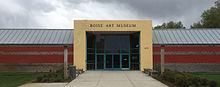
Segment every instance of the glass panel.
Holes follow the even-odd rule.
[[[123,34],[125,35],[117,34],[110,34],[108,35],[104,35],[105,43],[104,41],[105,45],[104,43],[105,47],[104,45],[105,50],[107,50],[107,52],[112,53],[120,53],[120,49],[127,50],[129,50],[129,41],[130,43],[129,39],[129,35]]]
[[[129,56],[127,55],[122,55],[122,68],[129,68]]]
[[[130,45],[131,53],[139,53],[139,47],[140,49],[139,42],[139,34],[141,33],[134,33],[130,35],[130,42],[131,44]]]
[[[129,50],[130,40],[129,35],[121,35],[120,38],[119,43],[120,41],[120,49],[125,50]]]
[[[95,68],[95,64],[87,64],[87,70],[94,70]]]
[[[87,63],[93,63],[94,65],[95,61],[95,54],[88,54],[87,57]]]
[[[99,50],[104,50],[104,36],[100,35],[96,35],[96,49]],[[99,53],[98,51],[97,53]]]
[[[131,54],[131,63],[139,63],[139,54]]]
[[[95,41],[96,37],[93,33],[87,33],[89,32],[86,33],[87,39],[87,48],[95,48],[95,43],[96,39]]]
[[[129,69],[134,70],[139,70],[139,54],[131,54],[131,67],[130,65],[131,68]]]
[[[111,53],[116,53],[118,49],[119,51],[120,48],[120,40],[117,36],[109,35],[105,35],[105,50],[109,50],[107,51]]]
[[[104,49],[97,49],[96,52],[99,53],[104,53]]]
[[[87,48],[87,53],[95,53],[95,52],[94,48]]]
[[[132,48],[131,51],[131,53],[139,53],[139,48]]]
[[[112,68],[112,55],[106,55],[106,68]]]
[[[139,70],[139,64],[131,64],[130,69],[133,70]]]
[[[120,68],[120,55],[114,55],[114,68]]]
[[[121,50],[121,53],[129,53],[129,50]]]
[[[97,69],[104,69],[104,55],[97,55]]]
[[[130,45],[131,49],[135,48],[139,48],[139,32],[137,33],[130,34]]]
[[[131,64],[130,62],[130,69],[133,70],[139,70],[139,47],[140,49],[139,40],[140,38],[139,37],[140,33],[138,32],[139,33],[134,33],[130,35],[130,44],[131,42],[130,49],[131,49],[130,54],[131,52],[130,57],[131,59],[130,60]]]

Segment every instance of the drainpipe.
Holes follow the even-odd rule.
[[[161,46],[161,53],[160,51],[161,59],[161,74],[163,74],[165,70],[165,63],[164,56],[165,56],[164,47],[166,46],[162,45]]]
[[[67,46],[64,46],[64,79],[67,79],[68,77],[67,73],[68,63],[68,51]]]

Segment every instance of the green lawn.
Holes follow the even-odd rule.
[[[197,76],[201,78],[206,78],[208,80],[213,81],[217,81],[218,82],[218,86],[220,86],[220,72],[195,72],[190,74],[193,74],[191,75]]]
[[[21,85],[25,83],[32,82],[32,80],[36,79],[37,76],[42,75],[42,73],[26,72],[0,72],[0,86],[3,87],[16,87]]]

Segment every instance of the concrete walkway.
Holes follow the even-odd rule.
[[[139,71],[88,71],[82,74],[74,80],[68,84],[67,85],[66,87],[167,87],[167,86],[160,82],[147,75],[142,73]]]
[[[25,84],[21,86],[18,87],[64,87],[68,84],[66,83],[29,83]]]

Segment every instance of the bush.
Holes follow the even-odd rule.
[[[50,80],[47,78],[43,78],[41,82],[48,82]]]
[[[201,84],[200,79],[199,77],[194,77],[192,80],[192,84],[196,87],[200,86],[200,82]]]
[[[208,85],[208,80],[206,79],[202,79],[201,81],[201,85],[206,86]]]
[[[209,83],[209,87],[217,87],[217,82],[215,81],[210,81]]]
[[[63,81],[63,80],[59,78],[54,81],[55,82],[59,82]]]
[[[179,73],[174,76],[175,78],[175,85],[177,85],[181,87],[187,87],[191,85],[191,83],[188,76],[187,78],[187,75],[184,75]]]
[[[70,79],[64,80],[64,76],[63,69],[59,69],[61,70],[57,70],[56,72],[52,72],[50,69],[50,72],[43,74],[45,75],[39,76],[37,77],[35,81],[32,82],[45,82],[43,83],[48,82],[65,82],[65,81],[69,82],[73,79]]]
[[[217,87],[217,82],[213,81],[208,81],[207,79],[203,79],[198,77],[192,76],[191,74],[183,72],[174,71],[170,70],[166,70],[163,74],[164,75],[160,75],[159,78],[163,80],[165,80],[174,84],[177,86],[182,87],[191,87],[189,86],[196,87]]]
[[[162,72],[161,71],[161,68],[159,63],[157,63],[153,65],[153,69],[159,72],[158,73]]]
[[[41,82],[43,78],[42,76],[38,76],[36,80],[36,82]]]
[[[173,83],[175,82],[175,77],[172,75],[175,75],[176,72],[175,71],[167,70],[166,69],[166,73],[165,71],[163,75],[161,75],[162,79],[166,80]]]

